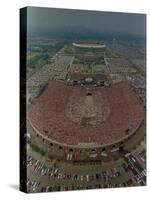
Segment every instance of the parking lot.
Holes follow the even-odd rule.
[[[122,187],[144,185],[145,176],[144,174],[141,182],[135,172],[136,167],[134,170],[131,166],[132,161],[133,157],[126,159],[120,159],[115,162],[92,165],[88,164],[83,166],[77,165],[72,165],[71,163],[63,162],[58,162],[48,161],[36,152],[32,152],[30,148],[29,153],[27,156],[27,185],[28,191],[33,192],[60,191],[69,190],[84,189],[101,188]],[[143,173],[143,167],[135,162],[135,164],[138,169],[140,168],[140,173]],[[142,154],[142,158],[145,156]],[[141,181],[141,175],[140,178]]]

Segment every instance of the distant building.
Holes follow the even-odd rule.
[[[76,43],[73,43],[74,51],[75,54],[77,58],[81,59],[82,61],[89,62],[97,61],[97,59],[104,58],[106,47],[106,45],[104,44],[99,43],[95,42],[80,42]]]

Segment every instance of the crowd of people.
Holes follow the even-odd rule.
[[[118,74],[127,74],[131,71],[131,67],[132,67],[131,63],[129,63],[126,59],[122,58],[107,58],[108,67],[111,73]]]
[[[93,100],[97,107],[103,107],[108,106],[108,109],[110,109],[110,114],[108,118],[102,123],[97,120],[99,122],[92,126],[84,125],[80,123],[76,123],[71,119],[67,117],[66,109],[70,99],[73,94],[74,99],[73,101],[75,105],[78,104],[80,107],[80,100],[83,95],[86,99],[86,92],[83,87],[68,86],[64,83],[56,81],[50,81],[43,94],[37,99],[35,99],[29,110],[29,118],[32,124],[40,133],[49,138],[55,141],[62,143],[68,144],[75,145],[79,143],[88,143],[107,144],[114,143],[119,140],[128,136],[135,132],[140,125],[143,119],[144,113],[143,107],[140,101],[136,96],[133,91],[128,81],[118,83],[106,88],[99,88],[92,94]],[[99,94],[99,90],[101,95],[105,100],[101,106],[101,101],[98,101],[97,94]],[[72,102],[72,114],[77,108],[77,106],[74,106]],[[109,102],[106,106],[105,102]],[[85,102],[81,102],[82,104]]]

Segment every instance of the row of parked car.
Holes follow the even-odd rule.
[[[27,188],[31,191],[33,192],[38,191],[44,192],[53,191],[58,191],[71,190],[82,189],[103,188],[120,187],[124,187],[134,185],[134,180],[130,177],[128,180],[118,184],[114,184],[116,178],[121,176],[124,173],[128,172],[130,169],[127,163],[125,162],[121,165],[117,167],[112,168],[108,170],[105,170],[98,172],[88,174],[84,173],[84,174],[71,173],[67,173],[61,172],[55,167],[54,166],[48,167],[43,163],[40,161],[35,159],[31,156],[27,154],[27,167],[31,167],[32,173],[36,175],[45,176],[53,180],[61,180],[72,181],[72,186],[64,186],[60,184],[59,186],[54,186],[53,182],[53,186],[47,185],[49,186],[42,186],[45,184],[41,181],[40,183],[36,181],[31,181],[29,178],[27,181]]]
[[[94,184],[85,185],[77,184],[73,184],[69,186],[61,185],[57,185],[49,186],[51,185],[45,186],[41,186],[43,187],[38,188],[40,184],[41,183],[35,182],[37,181],[32,181],[28,180],[27,182],[28,186],[28,191],[33,192],[43,192],[60,191],[77,190],[90,189],[107,188],[121,187],[125,187],[134,185],[134,180],[133,182],[132,178],[130,178],[125,182],[117,184],[108,183],[102,184],[104,183]]]
[[[57,174],[58,170],[58,168],[53,166],[49,167],[47,167],[45,163],[43,163],[40,161],[33,158],[32,156],[28,155],[27,156],[27,167],[31,166],[32,168],[33,173],[35,173],[39,175],[46,176],[55,176],[53,175]]]

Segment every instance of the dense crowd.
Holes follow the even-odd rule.
[[[108,65],[110,72],[116,74],[114,73],[119,74],[128,74],[131,70],[131,63],[129,63],[126,59],[122,58],[107,58]]]
[[[50,80],[53,79],[65,79],[68,72],[68,68],[70,63],[72,62],[73,58],[72,56],[59,56],[55,58],[55,63],[49,64],[44,65],[43,67],[36,72],[29,78],[27,82],[28,94],[28,99],[32,100],[33,98],[37,96],[40,89],[47,83],[50,78]]]
[[[80,103],[80,97],[86,94],[84,88],[80,86],[68,86],[64,83],[56,81],[50,81],[43,94],[37,99],[35,99],[29,110],[29,118],[33,126],[40,131],[40,133],[46,136],[51,139],[55,140],[61,143],[72,144],[85,143],[89,143],[94,142],[99,144],[103,144],[112,143],[117,141],[130,135],[135,132],[140,125],[142,121],[144,116],[144,112],[143,107],[140,100],[136,96],[128,82],[122,82],[118,83],[106,88],[97,88],[93,97],[96,102],[96,106],[106,106],[104,105],[98,105],[99,101],[96,97],[97,92],[100,90],[102,97],[105,97],[109,103],[110,115],[103,123],[97,123],[96,125],[92,126],[87,125],[85,126],[79,123],[75,123],[66,116],[66,109],[68,102],[69,97],[72,95],[76,98],[76,103]],[[72,109],[75,109],[72,105]]]

